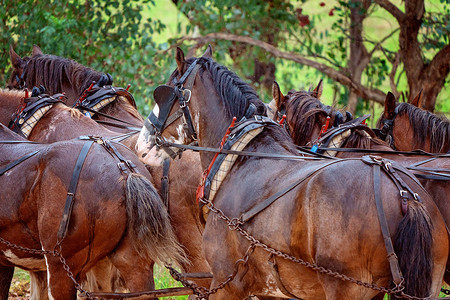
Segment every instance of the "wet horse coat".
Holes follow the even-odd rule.
[[[393,152],[389,145],[375,137],[365,133],[364,126],[367,131],[372,132],[366,125],[358,128],[354,127],[350,127],[346,132],[348,136],[342,137],[344,133],[338,135],[342,138],[335,137],[340,141],[338,147],[339,148],[369,149],[385,151],[391,151],[391,153],[380,153],[374,152],[374,155],[393,160],[407,168],[416,165],[420,168],[430,168],[438,172],[449,175],[450,167],[450,162],[448,158],[442,157],[432,157],[420,155],[403,155]],[[300,114],[296,114],[293,112],[300,110],[302,106],[316,107],[314,113],[322,115],[326,115],[326,111],[322,109],[323,105],[315,94],[303,91],[291,91],[284,97],[280,91],[278,85],[274,84],[274,90],[273,97],[278,107],[284,107],[288,116],[287,126],[300,129],[300,131],[305,132],[304,127],[311,128],[310,135],[304,136],[303,140],[297,140],[299,146],[303,146],[309,141],[310,143],[317,138],[312,132],[318,132],[325,123],[315,122],[311,122],[311,118],[315,118],[313,113],[310,118],[305,118]],[[439,209],[449,229],[450,226],[450,203],[448,197],[450,194],[450,186],[448,183],[448,178],[435,176],[435,179],[419,178]],[[336,157],[343,158],[361,157],[366,154],[359,152],[349,152],[337,151]],[[391,103],[396,101],[389,92],[385,101],[387,107]],[[413,174],[426,175],[430,175],[417,170]],[[447,271],[445,279],[448,283],[450,279],[450,275]],[[447,262],[447,270],[450,270],[450,259]],[[307,110],[302,112],[305,114],[312,111]],[[345,122],[343,126],[348,125]]]
[[[75,200],[67,234],[61,244],[61,254],[65,259],[76,281],[83,280],[86,272],[100,260],[106,257],[119,269],[128,288],[133,291],[154,289],[152,265],[154,261],[178,260],[182,258],[182,253],[171,230],[167,213],[158,195],[148,180],[131,170],[124,176],[117,166],[117,160],[110,156],[100,144],[93,143],[83,164],[74,195]],[[0,124],[0,147],[2,167],[34,151],[38,153],[9,170],[0,177],[2,210],[0,236],[16,245],[34,249],[52,251],[56,245],[57,233],[65,204],[69,184],[76,161],[85,141],[74,140],[47,145],[25,143],[23,139]],[[47,271],[49,286],[49,297],[53,299],[76,299],[76,292],[74,284],[65,271],[58,256],[33,254],[13,249],[2,243],[0,247],[0,263],[5,270],[14,266],[33,271]],[[145,169],[137,167],[136,172],[145,173]],[[124,154],[129,160],[135,159]],[[20,141],[14,143],[4,141]]]
[[[372,167],[358,160],[346,160],[327,167],[307,178],[298,186],[273,203],[242,226],[246,231],[267,245],[288,254],[346,275],[383,286],[388,286],[391,277],[381,232],[374,202],[372,176]],[[285,290],[301,299],[370,299],[378,292],[324,274],[283,259],[273,257],[261,248],[257,247],[248,259],[248,268],[209,299],[243,299],[250,295],[260,295],[289,297]],[[191,90],[191,97],[188,104],[200,146],[217,147],[234,115],[239,121],[253,103],[256,113],[264,113],[264,105],[250,88],[234,74],[216,63],[207,54],[197,62],[200,66]],[[242,214],[281,189],[323,166],[324,162],[293,161],[266,159],[251,157],[239,157],[221,185],[214,199],[214,205],[231,218],[239,218]],[[411,201],[409,206],[425,224],[431,222],[429,227],[411,229],[413,237],[417,231],[427,230],[433,240],[429,254],[421,253],[426,257],[421,268],[431,262],[430,276],[422,279],[428,281],[419,292],[418,282],[408,281],[406,291],[425,296],[438,293],[444,270],[448,246],[444,223],[432,201],[426,193],[407,176],[407,183],[424,198],[424,205]],[[233,273],[235,261],[244,257],[249,245],[247,240],[235,231],[230,231],[226,223],[211,212],[206,223],[203,239],[206,256],[214,275],[213,286],[217,286]],[[293,155],[297,153],[285,131],[277,126],[268,126],[245,147],[245,151]],[[392,235],[403,235],[398,229],[402,219],[397,187],[383,175],[381,196]],[[162,138],[190,142],[183,130],[184,126],[175,121],[162,132]],[[177,53],[177,69],[171,78],[179,80],[194,60],[186,60],[180,49]],[[412,249],[424,250],[413,243],[397,253],[402,261]],[[214,154],[201,152],[202,167],[206,169]],[[156,99],[159,109],[166,104],[165,99]],[[273,263],[276,263],[280,281],[273,272]],[[171,114],[178,108],[174,104]],[[342,188],[350,184],[353,188]]]

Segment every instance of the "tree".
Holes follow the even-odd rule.
[[[404,98],[411,99],[423,88],[424,108],[434,111],[437,96],[448,81],[450,58],[450,49],[449,40],[450,26],[448,19],[450,5],[441,1],[427,1],[439,7],[433,13],[425,11],[425,0],[406,0],[402,2],[403,7],[398,7],[388,0],[357,0],[339,1],[331,8],[324,2],[303,0],[295,5],[286,0],[263,1],[255,0],[194,1],[188,0],[181,1],[173,0],[190,21],[187,31],[192,33],[194,28],[200,32],[200,36],[186,36],[178,39],[174,44],[179,45],[188,41],[194,42],[191,48],[195,49],[214,41],[220,56],[230,51],[234,67],[239,66],[239,70],[258,87],[264,78],[251,75],[262,73],[265,77],[267,72],[256,72],[261,65],[279,65],[283,62],[290,61],[316,69],[333,81],[346,87],[344,104],[348,104],[348,110],[355,112],[365,100],[383,104],[386,92],[391,89],[396,96],[403,94]],[[378,33],[377,38],[369,38],[367,32],[369,28],[365,24],[371,16],[388,12],[398,24],[389,29]],[[314,6],[323,8],[321,13],[314,13]],[[290,82],[289,86],[297,87],[298,83]],[[323,25],[332,22],[331,29]],[[238,49],[239,53],[233,54],[232,49]],[[254,56],[258,61],[248,60]],[[396,38],[396,43],[388,42]],[[402,87],[402,82],[408,83]]]
[[[82,64],[113,75],[115,85],[125,87],[128,83],[132,84],[132,91],[140,107],[148,107],[144,103],[151,88],[148,84],[148,79],[145,73],[148,67],[153,65],[153,57],[156,51],[156,46],[152,39],[152,33],[161,31],[165,26],[159,21],[143,17],[143,6],[152,5],[153,0],[109,0],[95,1],[91,0],[81,1],[41,1],[23,0],[21,1],[2,1],[0,8],[0,81],[6,85],[10,68],[9,53],[9,46],[12,45],[18,54],[22,56],[31,55],[32,44],[37,44],[46,53],[73,59]]]

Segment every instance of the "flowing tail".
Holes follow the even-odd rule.
[[[130,233],[138,252],[146,258],[151,259],[157,263],[161,264],[168,263],[176,263],[174,264],[188,263],[184,250],[178,242],[172,228],[167,210],[162,201],[159,195],[151,183],[143,176],[137,173],[133,173],[128,176],[126,184],[127,196],[126,194],[127,204],[127,214]]]
[[[408,211],[400,223],[394,244],[395,251],[398,257],[399,263],[405,282],[405,286],[404,293],[414,296],[421,297],[425,297],[429,296],[432,280],[432,271],[433,267],[432,256],[432,245],[433,243],[431,218],[423,204],[417,201],[408,201]],[[397,299],[395,296],[393,299]]]

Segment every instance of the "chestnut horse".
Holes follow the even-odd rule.
[[[377,126],[383,135],[394,149],[401,151],[409,151],[417,149],[421,149],[428,152],[437,153],[449,153],[450,149],[450,122],[444,117],[439,117],[432,113],[419,108],[420,106],[421,92],[413,99],[412,103],[401,103],[397,105],[395,97],[386,98],[382,115],[378,121]]]
[[[298,157],[296,148],[284,129],[259,114],[265,114],[265,105],[251,88],[235,74],[212,60],[209,48],[200,59],[192,58],[185,60],[183,51],[178,48],[176,57],[177,67],[169,81],[171,86],[163,86],[154,94],[157,105],[150,118],[158,122],[143,127],[138,143],[149,143],[145,138],[152,131],[158,132],[160,146],[174,147],[166,141],[177,141],[187,145],[197,136],[200,147],[214,147],[227,144],[221,142],[233,118],[244,121],[232,128],[232,138],[240,137],[238,130],[249,124],[258,131],[243,149],[246,154],[258,151],[259,157],[239,157],[224,176],[211,204],[208,199],[201,198],[207,207],[211,207],[203,236],[203,247],[214,276],[212,286],[218,288],[209,299],[243,299],[251,295],[261,295],[308,299],[370,299],[379,292],[340,278],[335,272],[366,282],[387,287],[392,277],[383,240],[376,209],[372,172],[374,167],[358,159],[313,162],[305,156]],[[401,171],[407,184],[423,198],[423,202],[409,201],[406,215],[402,216],[399,200],[399,190],[387,176],[380,177],[382,189],[380,194],[390,232],[395,236],[396,250],[405,280],[405,293],[421,297],[438,294],[444,273],[448,250],[448,239],[445,233],[445,224],[431,199],[406,171]],[[215,154],[201,151],[202,167],[207,169]],[[164,125],[170,114],[182,109],[185,117]],[[237,267],[241,264],[246,265],[243,272]],[[273,154],[279,159],[266,159]],[[179,122],[191,120],[191,125]],[[292,160],[284,160],[279,157],[286,156]],[[195,134],[185,128],[195,129]],[[182,88],[185,82],[189,90]],[[212,163],[209,170],[216,168]]]
[[[448,197],[450,194],[450,186],[448,182],[450,174],[450,161],[444,157],[438,157],[432,158],[421,155],[402,155],[395,152],[391,149],[387,143],[377,138],[373,132],[366,126],[355,127],[353,126],[348,128],[348,135],[343,132],[335,136],[339,148],[368,149],[386,151],[390,151],[390,153],[374,153],[381,157],[396,161],[405,167],[417,166],[413,172],[419,174],[419,178],[439,209],[447,225],[450,229],[450,203]],[[303,146],[317,139],[317,134],[325,123],[325,121],[319,122],[312,122],[316,113],[322,118],[329,113],[320,107],[323,105],[315,93],[303,91],[290,91],[285,97],[281,92],[278,85],[274,82],[273,91],[273,102],[276,103],[278,109],[286,109],[286,118],[287,122],[286,126],[297,129],[301,132],[310,132],[310,135],[306,135],[302,140],[298,139],[294,139],[299,146]],[[365,153],[354,151],[337,151],[329,150],[325,153],[335,154],[336,157],[343,158],[361,157]],[[439,171],[448,177],[431,176],[431,178],[421,178],[429,174],[423,172],[425,168],[434,171]],[[388,93],[386,97],[385,104],[396,100],[392,93]],[[446,282],[450,282],[450,273],[446,270],[445,279]],[[447,262],[447,270],[450,270],[450,258]],[[314,107],[314,109],[308,110],[303,110],[304,107]],[[304,113],[310,117],[303,117]]]
[[[91,68],[84,66],[73,60],[43,53],[39,47],[34,44],[32,52],[32,56],[21,58],[10,46],[10,58],[13,69],[8,84],[8,88],[20,89],[27,87],[30,89],[35,86],[43,86],[48,94],[65,93],[67,97],[66,104],[72,107],[77,101],[90,86],[94,82],[100,83],[105,78],[109,78],[102,84],[111,85],[112,83],[111,75],[106,75]],[[100,121],[107,122],[106,127],[114,131],[123,132],[129,132],[130,130],[126,128],[122,128],[124,125],[142,127],[143,119],[137,110],[133,97],[118,96],[115,101],[102,108],[101,113],[114,117],[122,121],[117,121],[99,114],[95,114],[93,118]]]
[[[75,281],[81,282],[91,267],[107,256],[124,278],[126,286],[132,291],[140,291],[154,289],[153,274],[153,262],[181,261],[184,255],[172,231],[167,212],[156,190],[144,176],[146,169],[139,166],[121,171],[118,167],[118,160],[107,152],[101,144],[92,141],[74,140],[46,145],[30,143],[0,124],[0,163],[3,172],[0,178],[2,210],[0,235],[2,239],[0,262],[2,272],[8,273],[10,269],[16,266],[31,271],[46,271],[49,285],[48,293],[50,299],[76,299],[76,288]],[[135,156],[131,156],[125,151],[120,152],[126,160],[137,163]],[[68,220],[67,231],[61,230],[60,224],[64,224],[62,220]],[[78,178],[70,172],[76,168],[81,168]],[[38,251],[24,251],[19,246]],[[61,256],[55,255],[54,249],[58,249]],[[83,162],[82,156],[82,152],[87,153]],[[24,160],[30,153],[35,154]],[[12,163],[17,165],[8,169]],[[122,146],[114,145],[122,150]],[[7,293],[1,296],[7,298]]]
[[[52,55],[44,54],[38,46],[34,45],[32,51],[32,56],[21,58],[10,46],[10,56],[13,69],[9,83],[9,87],[20,88],[25,85],[29,87],[43,85],[49,94],[65,92],[68,97],[66,104],[73,105],[93,81],[99,81],[103,74],[91,68],[82,65],[73,60]],[[179,241],[186,247],[192,264],[184,266],[185,272],[209,272],[209,268],[200,250],[201,235],[199,221],[195,215],[196,207],[187,205],[195,198],[195,190],[201,176],[200,161],[198,153],[186,152],[178,159],[170,164],[169,175],[170,188],[169,193],[169,198],[176,197],[182,197],[179,202],[180,206],[169,203],[169,213]],[[105,114],[132,124],[140,128],[143,126],[143,120],[133,104],[128,102],[130,98],[120,97],[118,101],[112,103],[101,110]],[[154,156],[143,157],[142,154],[148,150],[137,147],[136,151],[141,161],[148,165],[148,169],[153,176],[155,187],[160,187],[163,176],[162,159],[157,162],[153,161]],[[134,150],[137,136],[134,135],[122,142]],[[93,120],[117,123],[106,117],[95,115]],[[191,166],[189,170],[190,174],[184,184],[179,178],[184,178],[186,166]],[[119,127],[101,124],[112,131],[127,132],[127,130],[119,130]],[[203,286],[209,286],[209,280],[200,280]],[[191,230],[186,230],[187,226]]]
[[[201,172],[198,160],[198,155],[187,151],[182,158],[171,164],[168,174],[163,174],[163,166],[146,166],[152,175],[150,179],[158,191],[162,191],[161,180],[166,175],[170,184],[169,195],[167,204],[171,223],[176,236],[186,252],[189,262],[183,260],[178,263],[185,272],[198,272],[205,273],[210,271],[201,249],[201,234],[203,229],[200,223],[199,215],[195,200],[195,190],[198,184]],[[78,110],[70,108],[61,103],[57,103],[41,117],[27,138],[37,142],[48,143],[75,138],[81,135],[93,135],[113,138],[121,135],[105,128],[89,118],[81,114]],[[24,92],[0,90],[0,123],[8,124],[12,115],[23,101]],[[205,287],[209,287],[211,279],[197,279],[192,281]],[[188,169],[193,176],[185,177],[185,171],[180,171]],[[129,146],[130,141],[127,139],[122,142]],[[109,291],[105,287],[102,291]]]

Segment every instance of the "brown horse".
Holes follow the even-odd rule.
[[[440,170],[448,175],[450,171],[450,162],[448,158],[438,157],[431,159],[422,155],[402,155],[394,152],[387,143],[377,138],[367,126],[352,127],[345,131],[341,132],[333,138],[338,148],[369,149],[387,151],[391,151],[391,153],[375,153],[379,156],[396,161],[405,167],[417,166],[420,168],[427,168],[435,170]],[[287,122],[290,128],[295,128],[302,132],[312,132],[302,140],[295,140],[302,146],[318,138],[314,133],[319,131],[326,122],[313,122],[309,124],[310,119],[302,117],[302,114],[294,114],[304,107],[320,107],[322,104],[315,94],[303,91],[292,91],[286,96],[282,96],[279,86],[275,83],[273,89],[274,102],[280,107],[286,107]],[[450,229],[450,203],[448,197],[450,194],[450,187],[448,179],[435,177],[439,179],[419,178],[422,183],[438,207],[447,225]],[[362,152],[350,151],[349,152],[328,150],[326,153],[333,154],[337,157],[342,158],[349,158],[360,157],[364,155]],[[318,108],[310,110],[322,116],[328,114],[325,110]],[[392,102],[394,97],[392,93],[388,93],[385,102],[387,103]],[[450,282],[450,273],[447,271],[445,276],[446,282]],[[413,172],[422,175],[426,175],[423,171],[416,170]],[[447,262],[447,269],[450,270],[450,258]],[[306,115],[309,111],[307,110],[302,112]]]
[[[167,204],[171,223],[177,237],[186,252],[189,262],[183,261],[179,262],[183,270],[190,273],[197,272],[211,272],[201,249],[201,233],[203,229],[200,223],[199,215],[195,200],[195,190],[198,184],[201,173],[201,169],[199,165],[198,154],[187,152],[182,158],[171,164],[168,175],[170,184],[169,195]],[[105,128],[89,118],[81,114],[78,110],[70,108],[60,102],[51,107],[36,124],[28,137],[30,140],[47,143],[75,138],[81,135],[92,135],[110,137],[116,137],[121,135]],[[23,101],[24,92],[0,91],[0,123],[8,124],[12,115]],[[163,174],[163,165],[146,166],[151,174],[151,180],[158,191],[162,191],[161,179],[168,174]],[[198,279],[193,281],[205,287],[209,287],[211,279]],[[184,170],[189,169],[192,176],[186,178]],[[130,141],[125,139],[124,144],[129,146]],[[104,288],[103,292],[109,290]]]
[[[10,47],[10,56],[13,69],[9,83],[10,87],[19,88],[25,85],[29,87],[43,85],[49,94],[65,92],[68,97],[66,104],[73,105],[93,81],[97,81],[102,77],[103,73],[84,66],[72,60],[42,53],[39,47],[33,45],[32,56],[22,58]],[[196,218],[193,208],[186,204],[191,203],[195,195],[195,190],[201,176],[201,172],[198,153],[187,152],[170,165],[169,176],[170,187],[169,192],[169,198],[178,197],[180,206],[169,203],[169,213],[179,241],[185,246],[192,264],[183,266],[186,272],[209,272],[209,268],[200,250],[201,235],[199,222]],[[125,125],[132,124],[140,128],[143,126],[143,120],[136,108],[128,97],[120,97],[116,101],[103,108],[101,112],[109,116],[125,121]],[[148,165],[148,169],[154,176],[153,184],[157,187],[161,186],[161,179],[163,175],[162,163],[156,163],[141,155],[148,150],[136,148],[136,150],[141,160]],[[122,142],[134,150],[137,135],[134,135]],[[94,115],[93,119],[97,121],[116,122],[100,115]],[[186,166],[190,166],[190,175],[184,184],[180,179],[185,175]],[[127,132],[128,130],[119,130],[119,127],[101,124],[114,132]],[[100,132],[91,122],[89,130]],[[209,280],[200,280],[203,286],[209,286]],[[42,135],[47,134],[41,131]],[[187,226],[191,230],[186,230]]]
[[[100,260],[107,257],[119,269],[127,287],[132,291],[138,291],[154,289],[153,274],[153,261],[162,262],[183,260],[183,253],[175,238],[169,222],[169,217],[158,194],[151,184],[144,176],[146,169],[138,166],[122,172],[118,167],[118,160],[108,153],[100,143],[74,140],[46,145],[29,143],[2,125],[0,125],[0,164],[2,168],[32,153],[36,153],[7,171],[0,178],[2,210],[0,235],[5,240],[15,245],[38,250],[33,252],[23,251],[4,242],[0,245],[1,253],[0,262],[3,270],[16,266],[31,271],[47,271],[49,299],[76,299],[76,288],[73,280],[80,282],[84,279],[86,272]],[[59,225],[64,213],[70,216],[67,234],[60,235]],[[131,162],[137,163],[136,159],[125,151],[121,151],[122,156]],[[65,199],[72,196],[76,200],[72,202],[72,211],[64,209],[70,202]],[[71,174],[75,167],[82,167],[78,179]],[[82,156],[77,154],[82,150],[88,151],[84,161],[78,162]],[[58,255],[54,255],[53,249],[58,249],[65,260],[65,265]],[[73,182],[78,183],[72,190]],[[69,266],[71,274],[65,270]],[[121,145],[115,147],[125,150]]]
[[[419,149],[434,153],[448,153],[450,150],[450,122],[444,117],[439,117],[430,112],[420,109],[420,103],[421,93],[410,103],[401,103],[397,105],[396,99],[393,95],[386,98],[385,103],[384,111],[377,123],[377,127],[380,128],[385,137],[393,148],[402,151],[409,151]]]
[[[77,101],[90,86],[94,82],[99,82],[106,75],[91,68],[82,65],[73,60],[43,53],[39,47],[35,45],[32,51],[32,56],[21,58],[10,46],[10,58],[13,69],[8,84],[8,88],[21,89],[24,87],[30,88],[42,85],[50,95],[58,93],[65,93],[67,97],[66,104],[70,106],[74,105]],[[120,96],[118,95],[115,100],[108,105],[102,108],[101,113],[114,117],[122,121],[116,121],[102,115],[96,114],[92,117],[96,120],[112,123],[104,125],[113,131],[124,132],[128,132],[130,129],[122,128],[124,125],[142,127],[143,120],[137,109],[133,97]],[[113,82],[106,82],[110,84]]]
[[[366,282],[388,287],[391,276],[386,249],[379,246],[384,243],[374,202],[374,188],[372,180],[372,167],[360,160],[312,161],[305,156],[300,160],[267,159],[263,157],[239,157],[224,176],[214,196],[213,212],[209,212],[203,237],[203,247],[214,276],[212,287],[220,287],[210,299],[243,299],[251,295],[291,297],[306,299],[370,299],[379,292],[345,280],[339,279],[320,267]],[[144,127],[143,131],[159,131],[160,146],[174,146],[163,140],[175,140],[187,144],[195,137],[187,128],[195,129],[201,147],[215,147],[219,145],[234,117],[244,121],[232,128],[232,138],[240,138],[239,130],[251,124],[253,135],[246,135],[250,141],[242,149],[247,152],[257,152],[263,155],[285,155],[292,159],[298,152],[283,129],[260,115],[265,113],[265,106],[252,89],[235,74],[212,60],[210,47],[201,58],[184,60],[184,53],[178,48],[176,60],[178,66],[170,78],[170,86],[162,86],[154,96],[159,108],[152,113],[153,127]],[[409,174],[403,179],[424,198],[423,203],[408,200],[408,211],[403,218],[398,200],[399,191],[387,176],[382,176],[382,200],[390,230],[396,238],[396,250],[405,279],[405,293],[423,297],[438,294],[441,284],[448,252],[448,241],[443,220],[433,202]],[[168,116],[178,110],[178,102],[186,117],[164,125]],[[200,152],[202,167],[206,169],[214,157],[213,153]],[[180,124],[180,120],[190,120],[192,124]],[[239,262],[247,267],[240,273]],[[273,198],[277,192],[283,196]],[[182,88],[186,82],[189,90]],[[413,256],[416,264],[410,264]],[[137,144],[147,141],[140,139]]]

